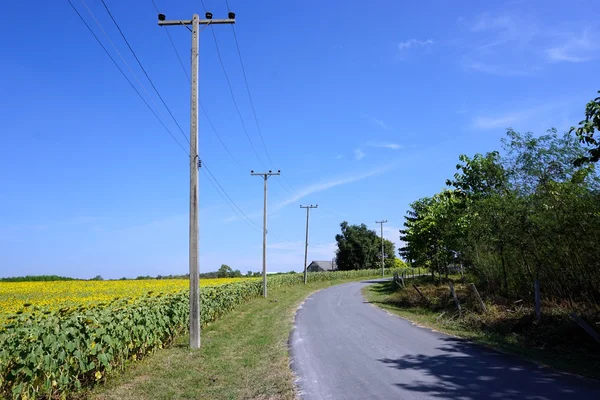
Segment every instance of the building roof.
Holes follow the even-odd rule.
[[[331,261],[313,261],[309,264],[311,265],[315,264],[319,267],[324,270],[328,270],[330,271],[335,269],[335,264]]]

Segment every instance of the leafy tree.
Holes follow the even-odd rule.
[[[452,189],[412,202],[406,216],[401,238],[406,244],[400,251],[401,256],[415,266],[428,267],[440,277],[448,272],[447,265],[460,263],[481,282],[490,293],[502,292],[509,297],[529,298],[534,278],[541,282],[545,296],[571,301],[584,301],[598,304],[600,296],[600,249],[597,245],[600,235],[600,183],[593,164],[574,165],[573,160],[586,155],[584,146],[572,134],[558,135],[554,129],[539,137],[529,133],[521,134],[509,129],[504,139],[502,153],[496,151],[471,157],[461,154],[454,179],[446,181]]]
[[[217,277],[220,278],[226,278],[231,276],[233,272],[232,268],[229,266],[223,263],[217,272]]]
[[[586,163],[596,163],[600,158],[600,142],[594,136],[595,132],[600,130],[600,97],[597,97],[586,104],[585,116],[585,120],[580,121],[578,127],[572,127],[570,132],[575,132],[579,140],[587,145],[587,154],[579,157],[574,161],[575,166],[580,166]]]
[[[339,270],[350,270],[376,268],[380,267],[381,257],[381,239],[374,230],[370,230],[365,224],[357,225],[350,225],[345,221],[340,224],[341,230],[341,234],[336,235],[336,240],[338,248],[336,252],[336,262]],[[387,260],[386,263],[392,263],[395,256],[395,247],[393,243],[384,238],[384,254]]]

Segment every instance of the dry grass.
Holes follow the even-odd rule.
[[[487,309],[487,313],[481,314],[475,297],[467,285],[455,279],[455,290],[462,307],[462,318],[458,314],[457,309],[447,284],[438,284],[427,277],[417,279],[404,289],[400,289],[393,284],[385,283],[372,285],[365,289],[365,294],[369,301],[387,310],[420,324],[457,336],[464,337],[509,353],[517,354],[529,359],[563,370],[591,377],[600,378],[600,345],[571,320],[567,314],[574,309],[546,302],[542,306],[543,313],[541,321],[535,321],[532,305],[521,301],[514,302],[503,298],[491,298],[480,292]],[[593,327],[600,319],[600,310],[582,307],[578,310]],[[412,283],[416,283],[422,293],[428,298],[426,302],[412,287]]]

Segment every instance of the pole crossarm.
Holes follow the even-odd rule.
[[[202,20],[198,20],[198,25],[226,24],[234,24],[236,19],[204,19]],[[165,20],[163,21],[158,21],[158,26],[166,26],[187,25],[192,25],[194,20]]]
[[[263,179],[268,179],[268,177],[272,176],[276,176],[280,175],[280,170],[276,171],[278,172],[271,172],[273,171],[265,172],[257,172],[251,171],[251,175],[254,176],[262,176],[265,178]]]

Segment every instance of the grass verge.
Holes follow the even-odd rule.
[[[458,318],[455,305],[447,286],[434,284],[429,277],[421,277],[407,283],[407,288],[401,290],[394,282],[386,282],[369,285],[363,289],[363,293],[369,302],[383,309],[422,326],[455,336],[468,339],[475,343],[493,348],[502,352],[519,356],[528,360],[560,370],[600,380],[600,354],[597,343],[567,318],[566,310],[548,308],[541,322],[534,322],[531,309],[520,306],[510,309],[508,304],[497,303],[489,299],[484,300],[488,309],[485,315],[479,314],[475,301],[464,284],[454,284],[463,309],[463,318]],[[411,287],[414,282],[428,299],[428,303]]]
[[[282,288],[271,292],[268,299],[260,298],[252,299],[216,321],[204,327],[202,333],[202,345],[200,351],[192,352],[188,349],[188,336],[182,336],[172,347],[161,350],[128,368],[122,375],[111,377],[106,384],[96,388],[89,396],[98,400],[121,399],[276,399],[295,399],[295,391],[293,381],[294,377],[290,369],[287,343],[296,308],[305,297],[317,290],[353,280],[319,282]]]

